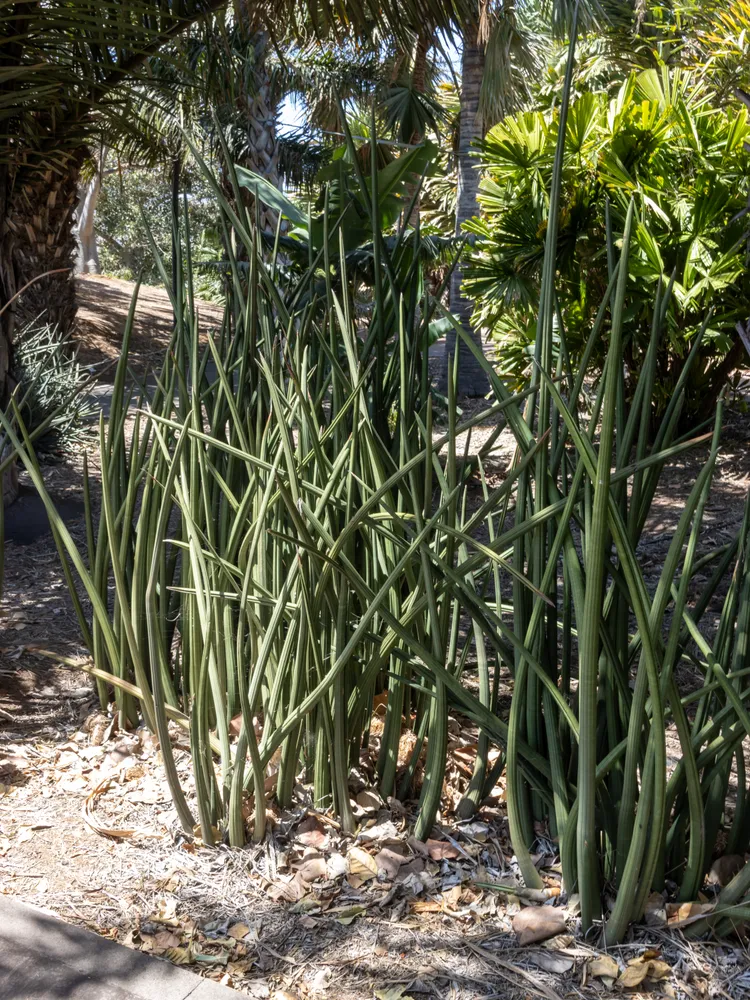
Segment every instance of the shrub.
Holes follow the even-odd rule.
[[[172,206],[170,181],[159,168],[132,168],[105,172],[96,212],[96,229],[102,273],[129,280],[139,277],[147,284],[161,284],[161,276],[155,260],[151,238],[165,261],[170,261],[172,241]],[[188,215],[191,231],[195,235],[192,244],[193,262],[198,265],[223,260],[225,256],[216,220],[217,212],[215,198],[199,173],[186,169],[183,173],[183,188],[187,193]],[[223,284],[218,272],[209,267],[196,267],[195,294],[202,299],[221,301],[223,294]]]
[[[633,294],[628,257],[639,249],[632,201],[588,343],[604,357],[592,412],[581,405],[586,368],[572,369],[563,327],[553,336],[562,150],[557,147],[532,386],[514,397],[468,337],[495,395],[487,411],[458,425],[452,377],[446,434],[434,434],[425,350],[433,300],[425,294],[413,236],[403,233],[391,250],[373,225],[374,296],[365,328],[356,326],[349,282],[333,285],[334,264],[319,256],[306,275],[279,282],[276,261],[261,254],[245,210],[224,205],[222,218],[243,243],[249,269],[242,275],[232,258],[232,291],[223,328],[202,347],[190,293],[190,273],[178,285],[175,334],[158,383],[143,404],[131,435],[122,401],[127,359],[125,342],[108,425],[101,424],[102,514],[96,526],[88,503],[87,552],[82,553],[55,512],[26,442],[1,413],[0,422],[47,504],[63,559],[75,569],[92,604],[89,618],[69,574],[70,590],[104,700],[113,684],[122,721],[142,718],[157,734],[178,817],[190,834],[196,808],[204,841],[244,842],[246,797],[252,795],[254,837],[264,836],[267,788],[288,806],[298,778],[310,777],[317,807],[333,807],[345,830],[354,828],[348,776],[369,733],[374,707],[387,693],[378,767],[381,794],[410,797],[417,761],[426,746],[415,834],[429,836],[443,796],[450,705],[481,729],[465,802],[475,807],[498,776],[486,767],[491,742],[502,747],[510,837],[526,885],[543,886],[531,854],[540,831],[559,842],[565,890],[579,892],[584,930],[600,919],[605,884],[618,889],[605,929],[608,942],[620,941],[650,895],[674,878],[680,900],[695,900],[720,840],[740,854],[750,845],[750,809],[743,743],[750,728],[747,645],[750,616],[750,509],[735,544],[699,552],[703,513],[719,451],[721,406],[705,439],[676,441],[676,426],[702,342],[698,333],[653,440],[648,434],[657,376],[656,346],[670,308],[669,294],[656,295],[654,331],[626,416],[621,344]],[[637,552],[665,464],[696,444],[709,445],[703,466],[684,504],[655,588],[647,586]],[[722,890],[712,913],[689,929],[725,929],[750,912],[749,864]],[[516,440],[517,458],[502,482],[490,486],[484,469],[505,418]],[[173,758],[169,718],[189,732],[196,797],[189,802]],[[702,618],[719,585],[726,586],[718,630],[710,641]],[[475,451],[458,436],[493,417],[498,425]],[[416,746],[397,782],[399,741],[412,719]],[[676,670],[687,661],[701,673],[696,691],[679,691]],[[510,713],[500,718],[497,694],[502,673],[513,681]],[[739,787],[734,817],[723,814],[735,766]],[[680,761],[668,765],[667,729],[680,742]],[[476,691],[462,681],[475,658]],[[316,303],[307,296],[322,274],[324,289]],[[611,316],[608,346],[601,346],[604,316]],[[229,721],[243,719],[236,739]]]
[[[37,447],[40,452],[54,452],[71,445],[80,433],[82,424],[91,411],[82,393],[88,378],[78,363],[72,337],[48,325],[33,325],[24,329],[17,335],[13,354],[12,377],[19,387],[16,391],[20,411],[27,430],[31,433],[41,429]]]
[[[664,66],[629,76],[614,99],[599,93],[584,93],[571,106],[565,136],[559,228],[556,244],[556,326],[562,327],[573,365],[581,359],[590,325],[609,281],[630,198],[635,202],[633,242],[630,258],[623,345],[629,398],[633,394],[651,337],[657,292],[662,300],[672,281],[663,339],[656,360],[655,411],[663,413],[698,331],[711,310],[686,391],[685,419],[709,417],[718,394],[740,361],[743,349],[734,327],[746,319],[750,297],[750,272],[747,267],[747,206],[750,160],[744,146],[750,134],[747,111],[712,107],[711,96],[696,77]],[[534,350],[551,181],[559,118],[556,112],[528,112],[505,119],[488,132],[482,149],[481,218],[466,226],[477,236],[467,286],[475,300],[477,318],[494,333],[502,372],[522,383]],[[602,371],[609,323],[592,359],[594,370]]]

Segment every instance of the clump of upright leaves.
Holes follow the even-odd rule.
[[[301,772],[311,778],[317,805],[334,808],[346,830],[353,826],[347,776],[370,724],[374,696],[388,693],[379,764],[381,792],[409,795],[422,749],[427,745],[417,831],[429,834],[441,803],[450,700],[481,721],[491,739],[501,741],[506,728],[494,712],[495,674],[510,657],[491,600],[471,606],[473,589],[485,595],[504,559],[502,544],[477,552],[472,533],[481,523],[501,524],[493,502],[511,494],[511,479],[477,517],[467,503],[473,467],[456,444],[484,415],[456,424],[454,404],[448,433],[435,441],[426,350],[435,303],[423,285],[419,233],[402,231],[387,247],[377,224],[371,226],[375,297],[365,330],[355,316],[342,237],[334,266],[335,219],[302,278],[278,281],[278,257],[264,253],[239,196],[232,207],[214,181],[229,247],[241,240],[245,266],[232,256],[225,324],[205,345],[199,341],[190,270],[176,282],[174,335],[154,390],[140,396],[131,435],[127,404],[137,399],[126,386],[129,320],[109,418],[101,421],[102,513],[94,524],[88,497],[88,549],[80,551],[56,516],[26,442],[7,427],[50,511],[63,557],[81,579],[94,611],[89,619],[75,590],[71,590],[85,642],[92,652],[103,699],[111,682],[123,725],[143,719],[159,736],[177,813],[187,831],[198,821],[207,844],[226,831],[232,844],[244,843],[246,798],[254,796],[254,836],[264,834],[266,766],[277,760],[275,795],[287,806]],[[169,752],[168,718],[189,725],[199,816],[193,817]],[[477,641],[481,650],[482,694],[477,699],[459,681]],[[379,178],[360,175],[360,190],[373,220],[379,220]],[[402,731],[412,715],[417,736],[410,760],[400,769],[397,755]],[[467,606],[477,623],[464,635],[459,627]],[[493,649],[484,650],[483,631],[493,632]],[[229,722],[242,717],[236,741]],[[480,450],[479,459],[491,448],[497,433]],[[167,288],[171,279],[157,256]]]
[[[467,337],[493,388],[488,412],[459,423],[453,377],[449,382],[447,433],[435,434],[425,347],[437,301],[424,290],[417,230],[388,246],[373,223],[373,308],[366,325],[356,325],[344,246],[324,238],[303,278],[278,281],[277,256],[263,254],[240,198],[222,204],[221,224],[243,245],[247,267],[233,259],[225,323],[205,345],[199,341],[190,270],[176,282],[174,336],[155,390],[142,397],[131,434],[123,398],[127,360],[118,369],[110,418],[101,424],[102,513],[96,525],[89,508],[86,552],[78,549],[47,495],[22,425],[0,420],[48,506],[86,644],[92,652],[103,700],[112,684],[122,722],[144,721],[157,734],[178,817],[188,832],[196,823],[172,758],[168,718],[189,730],[199,824],[204,842],[244,843],[246,796],[253,795],[252,835],[264,836],[267,793],[288,807],[298,779],[310,781],[317,806],[333,809],[344,831],[355,826],[348,777],[367,737],[375,703],[386,704],[378,765],[381,795],[410,798],[421,752],[425,763],[414,833],[428,839],[442,801],[449,706],[480,726],[481,736],[462,812],[471,813],[498,777],[488,765],[491,744],[504,750],[509,831],[526,887],[542,887],[532,855],[540,835],[559,844],[565,889],[579,892],[584,930],[601,920],[605,886],[617,891],[604,928],[608,942],[618,941],[670,878],[681,901],[695,900],[719,843],[740,856],[750,847],[750,798],[742,745],[750,729],[746,660],[750,618],[750,509],[733,544],[702,552],[701,525],[720,446],[721,404],[710,433],[690,440],[676,435],[709,324],[704,318],[654,434],[651,419],[674,282],[658,281],[640,378],[629,399],[622,353],[636,323],[629,277],[637,248],[638,200],[626,205],[619,248],[611,220],[603,237],[607,278],[577,366],[556,319],[565,158],[560,140],[553,159],[530,382],[515,396]],[[637,556],[664,467],[699,444],[705,455],[654,585]],[[714,908],[689,930],[725,931],[750,911],[750,864],[722,888]],[[516,441],[516,459],[499,485],[489,486],[486,465],[504,421]],[[507,719],[498,714],[499,678],[504,670],[512,677],[513,695]],[[718,629],[704,629],[704,616],[720,585],[726,587]],[[584,382],[596,351],[604,359],[592,401],[583,401]],[[696,691],[680,692],[675,677],[684,662],[701,676]],[[498,427],[473,451],[470,431],[492,416]],[[379,186],[356,169],[375,221]],[[399,767],[398,744],[409,725],[414,746],[405,768]],[[734,767],[739,802],[730,823],[723,818]],[[681,743],[678,764],[667,768],[666,730]],[[571,60],[561,107],[562,136],[568,127]],[[89,618],[72,583],[77,573],[93,607]],[[473,658],[477,673],[476,695],[461,681]],[[266,768],[273,758],[278,768],[268,788]]]
[[[701,523],[719,447],[722,406],[716,411],[707,459],[683,507],[655,589],[647,588],[637,551],[665,463],[685,445],[676,443],[675,434],[709,323],[703,319],[653,437],[651,417],[661,349],[675,278],[657,282],[650,332],[638,381],[628,401],[623,346],[638,320],[630,304],[631,256],[637,252],[638,198],[629,199],[618,254],[610,217],[605,223],[606,287],[576,368],[559,317],[559,249],[564,225],[566,142],[576,118],[568,119],[572,60],[568,67],[553,161],[531,375],[532,394],[522,412],[510,408],[507,415],[521,456],[538,447],[537,461],[519,475],[513,516],[520,535],[514,547],[514,566],[536,589],[516,587],[513,604],[516,656],[507,748],[507,799],[510,830],[518,861],[528,886],[541,884],[530,854],[536,824],[546,824],[559,841],[565,884],[580,893],[582,923],[588,931],[601,916],[602,887],[609,882],[618,891],[605,925],[606,940],[619,941],[631,920],[641,918],[651,889],[663,890],[667,871],[679,879],[679,899],[695,899],[719,837],[733,758],[742,773],[739,816],[728,831],[731,849],[747,849],[750,835],[742,742],[748,731],[747,695],[741,688],[750,600],[747,515],[735,544],[698,556]],[[602,372],[589,413],[580,405],[583,383],[609,313],[611,319]],[[716,589],[734,560],[730,591],[712,644],[698,626]],[[516,750],[521,739],[549,760],[549,782],[541,784],[530,774]],[[706,679],[703,687],[685,697],[678,689],[674,672],[683,659],[696,665]],[[721,892],[727,908],[747,896],[748,865]],[[670,725],[680,742],[682,756],[676,769],[667,770],[665,731]],[[700,565],[717,567],[707,582],[692,592],[691,580]],[[498,399],[508,396],[504,384],[484,361]],[[552,508],[560,511],[548,525],[543,515]]]

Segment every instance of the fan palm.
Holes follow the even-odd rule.
[[[725,111],[712,106],[712,95],[700,76],[664,66],[630,74],[612,99],[606,92],[582,94],[570,107],[562,166],[562,195],[556,253],[558,317],[566,329],[566,344],[575,362],[583,356],[585,335],[581,332],[609,279],[608,258],[599,251],[609,225],[619,238],[632,199],[638,207],[630,256],[631,290],[624,352],[630,372],[625,381],[631,396],[652,340],[654,287],[670,288],[670,307],[665,309],[666,335],[655,360],[659,380],[654,395],[655,414],[660,416],[701,330],[702,346],[696,347],[682,415],[687,424],[709,417],[721,390],[737,365],[743,349],[734,327],[746,318],[749,285],[746,266],[747,142],[750,126],[746,109]],[[536,336],[531,320],[538,310],[548,211],[548,195],[558,134],[556,113],[536,111],[506,118],[490,130],[483,145],[482,219],[469,224],[477,239],[466,283],[486,327],[495,327],[507,375],[526,381]],[[710,321],[703,322],[710,305],[714,309]],[[602,357],[590,356],[600,366]]]
[[[294,25],[278,23],[273,32],[274,45],[255,14],[237,20],[233,12],[222,11],[173,47],[181,50],[154,61],[151,85],[135,115],[144,122],[136,141],[165,136],[170,147],[188,118],[201,127],[221,160],[226,156],[278,187],[282,180],[297,185],[311,180],[328,148],[340,144],[343,135],[342,104],[369,107],[373,102],[380,107],[383,130],[401,142],[416,143],[429,131],[435,131],[444,114],[434,96],[434,62],[428,58],[432,31],[380,34],[362,39],[350,34],[325,39],[313,36],[312,24],[307,24],[307,41],[302,42]],[[307,128],[293,139],[277,134],[278,110],[284,98],[290,96],[303,106]],[[132,150],[133,114],[119,120],[122,134],[114,142],[121,149],[123,137]],[[266,205],[259,207],[262,229],[275,229],[275,213]],[[228,183],[225,195],[234,197]],[[364,135],[368,127],[354,129]]]
[[[548,3],[531,0],[480,0],[475,5],[475,17],[461,21],[463,41],[457,170],[456,236],[465,235],[465,223],[478,214],[478,171],[474,152],[488,125],[514,110],[527,98],[549,53],[551,41],[566,34],[575,10],[579,27],[605,30],[617,51],[631,51],[641,23],[637,5],[627,0],[552,0]],[[462,341],[459,348],[460,362],[459,391],[468,395],[484,395],[488,386],[487,380],[466,342]],[[462,293],[463,272],[459,266],[452,275],[450,294],[451,310],[481,349],[481,334],[471,326],[472,303]],[[456,347],[456,337],[454,332],[448,335],[444,372],[446,382]]]

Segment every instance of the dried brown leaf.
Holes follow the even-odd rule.
[[[442,902],[431,900],[414,900],[409,902],[409,910],[414,913],[435,912],[443,912],[443,906]]]
[[[680,904],[667,904],[666,909],[669,927],[675,929],[688,925],[701,918],[704,914],[709,913],[714,909],[715,903],[688,902]]]
[[[273,882],[267,890],[268,896],[276,901],[298,902],[306,893],[307,889],[306,885],[297,873],[293,879],[287,881],[279,880]]]
[[[544,948],[551,951],[566,950],[574,947],[575,941],[573,935],[565,933],[556,936],[544,942]]]
[[[349,864],[349,870],[351,874],[357,876],[363,880],[367,880],[378,875],[378,865],[373,857],[361,848],[354,846],[349,849],[347,856]]]
[[[384,847],[374,858],[378,872],[383,871],[388,880],[395,878],[401,867],[407,860],[405,855],[398,850],[392,847]]]
[[[459,850],[447,841],[440,841],[429,839],[424,844],[431,859],[435,861],[440,861],[446,859],[457,859],[460,855]]]
[[[300,844],[317,848],[323,847],[327,840],[328,836],[326,829],[320,820],[315,815],[309,815],[297,826],[296,839]]]
[[[521,946],[548,939],[565,932],[566,928],[564,916],[562,911],[550,906],[541,906],[537,907],[528,907],[522,910],[513,917],[512,926]]]
[[[179,947],[166,949],[165,955],[174,965],[182,965],[191,964],[196,960],[191,948]]]
[[[424,858],[428,856],[428,851],[426,843],[418,840],[411,835],[407,840],[407,844],[416,856]]]
[[[538,951],[524,956],[531,964],[548,972],[559,975],[569,972],[574,966],[574,962],[572,959],[550,953],[546,951]]]
[[[312,855],[304,858],[301,865],[299,866],[297,874],[305,883],[310,883],[315,881],[320,878],[325,878],[327,874],[327,867],[325,858],[321,855]]]
[[[442,893],[443,909],[451,910],[455,909],[459,902],[463,891],[461,884],[454,886]]]
[[[170,948],[175,948],[180,946],[181,940],[180,935],[171,930],[163,930],[156,933],[153,938],[155,948],[163,950]]]
[[[639,962],[628,966],[619,977],[617,981],[617,985],[627,989],[634,988],[640,985],[648,975],[649,963]]]
[[[616,960],[610,956],[606,955],[601,955],[588,963],[588,971],[589,975],[599,978],[617,979],[619,975],[619,966]]]
[[[381,798],[377,793],[369,789],[365,789],[357,794],[356,799],[357,803],[362,809],[373,812],[377,812],[383,805]]]
[[[660,980],[669,977],[672,973],[672,967],[667,963],[660,960],[651,960],[648,964],[648,977],[654,980]]]

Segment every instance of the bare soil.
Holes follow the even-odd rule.
[[[123,334],[136,287],[134,282],[94,275],[85,275],[77,278],[79,361],[86,366],[96,366],[103,369],[103,378],[112,380],[114,370],[111,364],[119,358]],[[132,368],[138,375],[143,375],[162,359],[171,337],[173,326],[173,311],[168,293],[161,287],[141,286],[138,292],[129,354]],[[196,303],[201,333],[221,325],[223,310],[218,304],[200,301]]]
[[[8,541],[0,627],[0,889],[128,945],[186,964],[248,996],[280,1000],[380,998],[548,998],[612,996],[611,983],[585,973],[597,950],[581,940],[574,906],[567,907],[565,929],[548,944],[519,948],[511,923],[523,905],[518,896],[498,893],[476,883],[516,879],[517,870],[508,839],[501,783],[492,802],[468,825],[447,816],[426,851],[408,837],[408,815],[394,803],[371,798],[369,762],[363,758],[357,811],[362,825],[356,838],[342,836],[333,822],[303,805],[293,814],[272,813],[272,831],[265,843],[240,850],[208,847],[181,832],[167,793],[157,747],[146,731],[118,732],[111,717],[101,712],[89,677],[39,654],[47,650],[75,659],[83,655],[77,623],[50,534],[23,543]],[[654,948],[672,970],[663,980],[642,983],[636,996],[739,997],[750,996],[750,954],[736,943],[695,946],[658,928],[635,928],[628,943],[611,953],[622,968]],[[705,545],[728,541],[741,523],[750,476],[747,415],[730,414],[723,452],[706,516]],[[89,365],[117,359],[133,284],[88,277],[79,280],[81,357]],[[705,452],[699,451],[672,464],[654,508],[641,553],[657,573]],[[144,372],[161,353],[172,331],[168,295],[152,288],[141,290],[134,332],[135,359]],[[78,542],[85,545],[84,519],[74,513],[81,500],[82,453],[87,448],[92,476],[98,474],[94,436],[62,464],[44,468],[45,479],[54,497],[72,504],[69,528]],[[474,736],[453,720],[451,784],[459,787]],[[551,900],[561,890],[553,857],[540,855]],[[502,437],[492,475],[502,476],[513,454],[510,439]],[[176,760],[187,776],[188,752],[184,735],[175,730]],[[380,859],[377,874],[364,870],[357,849]],[[221,321],[217,306],[201,309],[207,325]]]

